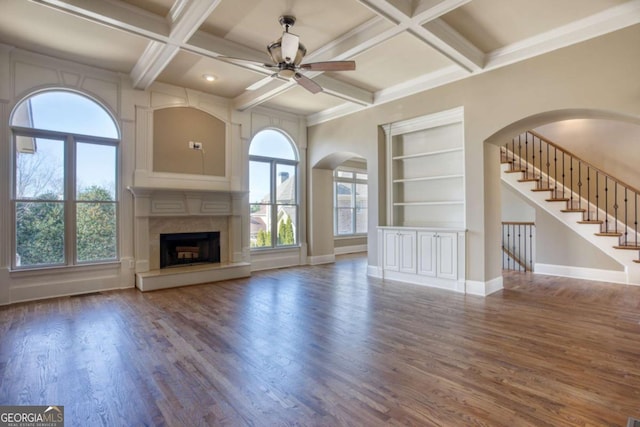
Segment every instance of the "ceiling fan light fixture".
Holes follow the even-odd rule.
[[[288,79],[292,78],[295,74],[295,70],[294,69],[284,68],[277,73],[280,77]]]
[[[299,42],[295,58],[291,62],[291,59],[287,60],[283,55],[282,46],[282,37],[267,46],[268,53],[275,64],[287,63],[291,63],[297,66],[301,63],[307,51],[305,47]]]

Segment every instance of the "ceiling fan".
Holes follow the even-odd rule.
[[[289,32],[289,29],[295,24],[296,18],[290,15],[284,15],[279,18],[279,22],[284,29],[282,36],[277,40],[271,43],[267,46],[267,50],[274,64],[263,63],[255,61],[229,57],[220,57],[220,59],[225,59],[231,62],[238,61],[258,65],[274,72],[270,77],[278,77],[286,79],[293,79],[301,86],[310,92],[315,94],[323,90],[321,86],[316,82],[300,73],[300,70],[321,71],[344,71],[355,70],[356,66],[355,61],[325,61],[321,62],[301,63],[307,51],[305,47],[299,40],[299,36]]]

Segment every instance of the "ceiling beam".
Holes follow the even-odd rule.
[[[151,56],[142,55],[130,73],[133,87],[139,89],[147,89],[180,51],[180,47],[186,43],[219,4],[222,0],[177,0],[169,14],[170,28],[169,40],[161,46],[155,41],[150,41],[150,48],[157,53]]]
[[[256,89],[251,91],[246,90],[240,95],[233,99],[233,108],[240,111],[244,111],[248,109],[259,105],[266,102],[274,97],[295,87],[296,83],[292,81],[284,81],[275,78]]]
[[[412,11],[407,8],[414,3],[401,0],[358,0],[363,4],[394,25],[396,34],[406,31],[435,49],[461,67],[469,72],[475,72],[481,70],[484,64],[484,53],[443,21],[439,17],[467,3],[472,0],[420,0]]]
[[[323,89],[323,93],[329,94],[345,100],[364,106],[368,106],[374,103],[374,94],[371,92],[344,82],[327,76],[323,74],[314,78],[315,82],[321,85]]]
[[[82,18],[154,40],[165,42],[169,41],[170,26],[166,19],[141,9],[122,2],[115,2],[111,0],[92,1],[80,0],[29,0],[35,3],[41,4],[73,15]]]

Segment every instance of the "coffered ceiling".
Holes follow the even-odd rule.
[[[262,105],[307,116],[308,124],[314,124],[522,60],[614,31],[640,22],[640,0],[254,0],[0,0],[0,43],[127,74],[136,88],[144,89],[157,81],[195,89],[230,99],[236,109],[243,110]],[[281,36],[283,30],[277,20],[282,15],[294,15],[297,20],[291,31],[299,36],[308,51],[303,62],[342,60],[356,60],[356,71],[326,72],[301,71],[324,87],[321,93],[311,94],[293,81],[271,77],[272,71],[247,63],[231,63],[221,57],[233,57],[271,63],[265,47]],[[215,75],[215,82],[204,81],[203,75]]]

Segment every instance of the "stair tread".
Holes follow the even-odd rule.
[[[519,179],[518,182],[531,182],[538,181],[541,179],[539,178],[521,178],[523,179]]]
[[[571,200],[568,198],[548,198],[550,199],[545,199],[545,201],[550,202],[558,202],[562,201],[563,202],[567,202]]]
[[[533,188],[535,189],[532,189],[530,190],[536,192],[541,191],[554,191],[554,188]]]
[[[636,260],[633,260],[634,263],[640,263],[640,259]]]
[[[581,220],[583,221],[578,221],[579,224],[602,224],[605,222],[602,220]]]
[[[615,237],[619,237],[623,235],[623,233],[619,232],[598,232],[600,233],[595,233],[596,236],[600,236]]]
[[[563,209],[565,210],[561,210],[561,212],[567,213],[574,212],[586,212],[586,209]]]
[[[634,250],[640,250],[640,246],[636,245],[617,245],[619,246],[614,246],[615,249]]]
[[[516,173],[525,172],[528,170],[524,169],[513,169],[505,171],[505,173]]]

